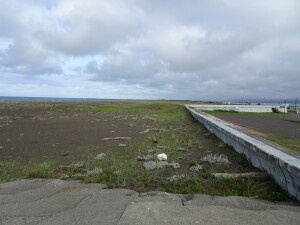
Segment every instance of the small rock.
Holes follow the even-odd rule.
[[[71,177],[68,175],[62,175],[60,178],[60,179],[65,180],[65,179],[69,179]]]
[[[158,139],[156,137],[152,137],[152,142],[154,143],[158,143]]]
[[[159,154],[157,155],[157,159],[160,161],[167,161],[167,155],[164,153]]]
[[[119,144],[118,147],[126,147],[126,144]]]

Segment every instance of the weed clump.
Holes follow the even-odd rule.
[[[73,162],[72,167],[77,168],[82,168],[86,165],[85,164],[84,162],[77,162],[79,163],[74,163]]]
[[[73,175],[72,176],[72,177],[77,178],[81,177],[85,177],[85,175],[81,173],[77,173]]]
[[[56,166],[57,165],[53,162],[46,161],[40,164],[36,165],[35,165],[27,170],[27,177],[30,178],[52,178]]]
[[[177,182],[185,178],[185,175],[183,174],[179,174],[181,175],[174,175],[167,178],[166,179],[167,181],[172,183]]]
[[[201,159],[202,162],[208,162],[210,164],[222,164],[226,165],[230,164],[230,163],[227,156],[223,154],[217,155],[219,154],[210,154],[206,156]]]
[[[88,176],[96,176],[100,175],[103,171],[102,168],[98,167],[95,168],[91,170],[88,170],[87,173]]]
[[[149,162],[145,162],[143,165],[143,167],[147,170],[152,170],[161,169],[168,166],[168,162],[164,161],[158,161],[160,162],[154,161],[147,161]]]
[[[152,160],[156,157],[152,155],[146,155],[144,156],[137,156],[137,160],[140,161],[147,161]]]
[[[190,171],[194,173],[196,173],[203,169],[202,165],[197,164],[195,165],[190,167]]]
[[[106,154],[105,153],[101,153],[99,154],[94,158],[97,160],[101,160],[105,158]]]
[[[171,167],[175,169],[179,169],[180,168],[180,164],[175,162],[168,163],[169,165],[169,167]]]
[[[166,161],[148,161],[143,164],[143,167],[147,170],[153,170],[160,169],[168,167],[172,167],[172,168],[176,169],[180,168],[180,164],[175,162],[170,163]]]

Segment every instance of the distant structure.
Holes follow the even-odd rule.
[[[255,112],[259,113],[270,112],[287,113],[288,112],[287,110],[289,105],[287,104],[282,105],[278,106],[273,105],[255,105],[241,104],[237,104],[231,105],[228,104],[224,105],[189,105],[188,107],[194,108],[206,111],[214,111],[219,110],[226,111],[245,112]]]

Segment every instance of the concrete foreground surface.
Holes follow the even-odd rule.
[[[182,225],[188,224],[215,225],[227,224],[234,225],[254,225],[258,224],[263,225],[300,225],[300,206],[281,203],[276,204],[242,197],[215,197],[204,195],[185,195],[171,194],[163,192],[151,192],[140,194],[134,191],[125,189],[105,189],[105,185],[97,184],[85,184],[73,181],[52,180],[40,179],[35,179],[31,180],[24,180],[8,183],[0,184],[0,225],[98,225],[110,225],[114,224],[121,225],[175,224]]]

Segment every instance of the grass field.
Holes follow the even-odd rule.
[[[225,196],[234,195],[278,201],[290,199],[287,193],[279,188],[271,178],[265,179],[252,178],[234,179],[215,178],[212,174],[218,172],[237,173],[257,171],[248,162],[243,155],[238,154],[230,147],[225,145],[205,129],[202,125],[195,121],[183,106],[184,102],[148,101],[107,101],[103,102],[39,103],[0,103],[0,108],[2,115],[1,124],[10,124],[1,128],[4,132],[0,144],[3,148],[0,153],[0,182],[6,182],[22,178],[55,178],[69,180],[77,180],[107,184],[109,188],[129,188],[142,192],[154,190],[188,194],[198,193]],[[20,131],[25,125],[33,124],[31,129],[16,139],[16,143],[21,143],[15,146],[7,142],[13,132]],[[29,136],[28,132],[33,132],[38,122],[42,124],[38,131],[49,137],[44,139],[43,143],[39,143],[38,136]],[[102,141],[103,137],[113,137],[116,136],[129,136],[133,140],[121,141],[116,140],[108,141]],[[78,127],[74,128],[77,132],[75,141],[69,126],[60,126],[67,119],[70,125],[79,122]],[[158,161],[157,154],[165,153],[168,157],[168,161]],[[61,136],[50,136],[58,129],[65,129]],[[63,149],[55,146],[50,146],[52,142],[57,142],[61,145],[65,144]],[[69,139],[78,143],[76,147],[67,145]],[[89,129],[92,125],[94,130],[89,130],[85,133],[79,133],[84,129]],[[31,153],[31,160],[21,160]],[[22,150],[25,146],[29,146],[26,155]],[[44,131],[40,130],[48,125],[52,128]],[[22,157],[16,158],[13,151],[17,152]],[[91,137],[91,132],[100,134]],[[40,146],[47,146],[42,152]],[[26,136],[32,138],[27,142]],[[83,122],[87,119],[92,123]],[[11,146],[9,150],[7,146]]]

